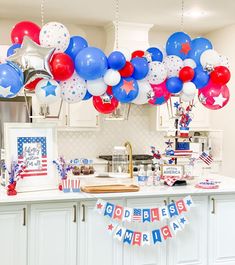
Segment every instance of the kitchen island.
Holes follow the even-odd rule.
[[[212,178],[221,181],[219,189],[211,190],[196,189],[195,185],[199,180],[198,178],[188,182],[188,186],[172,187],[162,185],[154,187],[141,187],[140,192],[107,194],[64,193],[57,190],[49,191],[20,193],[16,196],[8,197],[3,189],[0,194],[0,231],[1,265],[47,265],[51,264],[62,265],[180,265],[235,265],[235,249],[233,241],[235,234],[234,224],[235,212],[235,179],[227,177],[217,177]],[[137,246],[128,246],[112,238],[108,233],[106,228],[108,220],[93,210],[98,198],[132,208],[157,207],[186,196],[191,194],[196,207],[186,214],[190,223],[172,239],[168,239],[160,245],[146,246],[141,248]],[[139,223],[133,225],[138,231],[143,231],[153,226],[153,224]]]

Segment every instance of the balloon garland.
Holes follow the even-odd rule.
[[[111,52],[108,57],[98,48],[89,46],[87,41],[80,36],[70,36],[68,29],[63,24],[56,22],[49,22],[41,28],[33,22],[27,21],[21,21],[14,26],[11,33],[12,46],[8,50],[6,63],[0,65],[0,97],[7,98],[15,97],[22,87],[35,92],[41,103],[48,104],[55,102],[61,98],[68,103],[74,103],[92,98],[94,106],[100,113],[109,114],[117,108],[119,102],[125,103],[161,105],[167,102],[172,95],[179,95],[181,102],[191,102],[197,95],[202,105],[212,110],[222,109],[228,102],[230,94],[227,85],[230,79],[230,73],[227,58],[217,53],[208,39],[201,37],[193,39],[187,34],[183,32],[175,32],[167,39],[165,52],[156,47],[150,47],[145,51],[137,50],[132,53],[130,58],[126,58],[122,52],[118,51]]]

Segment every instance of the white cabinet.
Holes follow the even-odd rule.
[[[217,195],[210,198],[211,203],[210,204],[210,210],[209,215],[210,219],[209,232],[209,265],[235,265],[235,246],[234,242],[235,234],[234,224],[235,210],[235,195]]]
[[[50,265],[54,264],[59,265],[76,265],[77,253],[77,219],[76,204],[70,203],[58,203],[48,204],[36,204],[31,207],[29,238],[29,265]]]
[[[143,247],[142,248],[124,245],[124,265],[151,265],[166,264],[166,241],[161,244]],[[127,200],[127,207],[138,207],[142,208],[147,207],[159,207],[164,205],[164,198],[147,198],[143,199],[131,199]],[[163,222],[159,223],[155,222],[151,224],[146,224],[140,223],[131,225],[131,229],[144,232],[145,231],[157,229],[159,228],[159,225],[163,225]]]
[[[207,230],[208,202],[208,196],[194,196],[193,200],[196,206],[195,208],[191,208],[190,212],[185,215],[189,221],[189,224],[185,226],[184,230],[178,232],[177,236],[169,240],[168,257],[168,265],[207,265],[207,237],[208,239]],[[170,198],[170,200],[177,200],[177,198]]]
[[[27,234],[26,205],[19,205],[17,206],[1,206],[0,209],[0,265],[23,265],[27,264]]]
[[[109,235],[107,230],[108,220],[93,210],[95,206],[96,201],[92,201],[88,202],[81,203],[80,211],[81,215],[80,228],[80,248],[78,252],[79,256],[78,264],[83,265],[92,265],[96,264],[109,265],[122,265],[122,243],[118,241],[113,239],[113,237]],[[120,203],[122,206],[123,204],[121,201]],[[117,201],[114,202],[117,203]]]

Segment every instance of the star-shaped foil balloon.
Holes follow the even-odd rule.
[[[207,97],[206,97],[202,94],[199,95],[199,100],[202,104],[206,104]]]
[[[24,81],[25,85],[33,81],[37,78],[51,79],[53,77],[50,70],[49,63],[51,57],[55,49],[51,48],[42,47],[34,42],[26,36],[23,41],[21,47],[16,50],[14,54],[7,58],[7,61],[14,67],[18,66],[22,71],[24,75]]]

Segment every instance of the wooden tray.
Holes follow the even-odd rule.
[[[114,193],[131,192],[136,192],[140,190],[139,186],[131,184],[132,185],[127,185],[117,184],[115,185],[106,185],[88,186],[84,186],[82,187],[82,191],[88,193]]]

